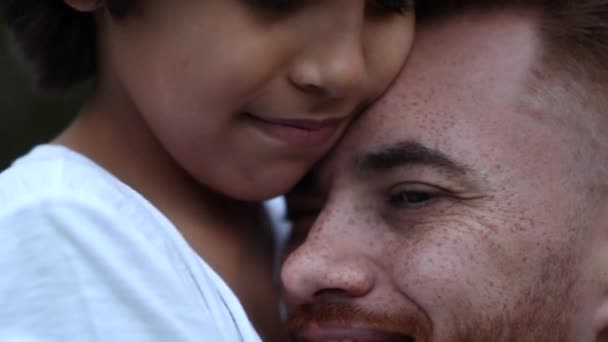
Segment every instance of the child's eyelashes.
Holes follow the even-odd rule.
[[[413,0],[368,0],[368,3],[371,8],[376,11],[390,12],[394,13],[403,14],[412,10],[413,10]],[[289,11],[311,0],[246,0],[249,2],[263,9],[277,11]],[[328,0],[319,0],[323,2]]]
[[[280,11],[286,11],[291,10],[295,6],[296,6],[298,2],[302,2],[304,0],[246,0],[249,2],[263,9],[269,10]]]
[[[404,14],[414,9],[413,0],[370,0],[369,2],[371,6],[373,6],[376,10],[380,10],[386,12],[396,13],[400,14]]]

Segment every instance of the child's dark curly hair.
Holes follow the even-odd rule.
[[[18,50],[23,58],[33,69],[36,85],[43,90],[63,90],[95,77],[97,70],[97,37],[95,20],[92,13],[81,13],[68,6],[63,0],[0,0],[0,10],[13,37]],[[104,0],[105,9],[117,18],[122,18],[130,14],[136,4],[137,0]]]

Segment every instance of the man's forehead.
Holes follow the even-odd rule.
[[[442,73],[451,69],[463,67],[469,67],[484,68],[486,64],[496,65],[487,62],[500,63],[510,63],[514,65],[529,64],[529,56],[536,58],[535,54],[541,45],[540,24],[541,20],[535,12],[511,9],[495,9],[490,12],[477,12],[473,11],[465,12],[434,21],[422,22],[417,28],[417,34],[412,59],[417,57],[435,66],[428,72],[438,71]],[[426,59],[432,57],[431,61]]]
[[[412,55],[401,76],[398,85],[400,89],[392,97],[406,100],[409,106],[414,100],[419,105],[433,105],[444,98],[449,106],[455,106],[473,97],[477,100],[496,98],[516,101],[515,97],[525,90],[530,70],[539,59],[540,47],[540,37],[535,19],[531,14],[517,12],[497,11],[494,13],[479,14],[471,13],[420,25]]]
[[[525,86],[528,70],[535,59],[537,34],[531,17],[520,13],[498,13],[494,15],[477,16],[473,14],[422,25],[419,32],[409,61],[389,91],[351,127],[340,145],[319,169],[319,175],[323,184],[356,165],[351,162],[359,156],[379,151],[383,147],[415,141],[419,146],[443,149],[440,139],[448,149],[454,137],[448,137],[453,127],[463,120],[475,120],[474,115],[495,115],[494,111],[503,110],[509,105],[514,105]]]

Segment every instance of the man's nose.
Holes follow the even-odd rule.
[[[311,233],[301,246],[289,255],[283,266],[281,274],[283,285],[288,303],[293,306],[308,303],[325,296],[338,296],[344,298],[349,298],[365,296],[374,288],[375,279],[373,264],[360,249],[352,247],[352,244],[340,243],[339,234],[340,229],[333,229],[327,225],[340,224],[325,218],[317,221]]]

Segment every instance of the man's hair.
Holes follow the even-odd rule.
[[[417,13],[419,21],[428,23],[448,17],[471,12],[481,13],[494,10],[519,10],[528,11],[536,21],[540,39],[540,50],[536,61],[529,72],[525,93],[521,94],[521,104],[524,108],[544,117],[559,113],[559,124],[575,130],[577,138],[568,140],[580,148],[579,161],[596,186],[594,191],[608,197],[608,165],[606,161],[608,157],[608,136],[605,132],[608,127],[608,56],[608,0],[418,0],[417,5]],[[586,150],[592,153],[581,153]]]
[[[76,85],[95,76],[97,72],[97,32],[94,15],[90,13],[79,12],[70,7],[62,0],[0,0],[0,9],[20,55],[31,67],[34,74],[35,83],[41,90],[62,90]],[[138,0],[104,0],[105,8],[115,17],[119,19],[124,17],[132,12]]]
[[[583,76],[603,82],[608,81],[608,24],[608,0],[421,0],[416,2],[420,21],[430,21],[451,15],[458,12],[469,10],[490,10],[516,8],[529,9],[539,16],[539,25],[543,47],[543,60],[553,66],[562,69],[552,71],[565,71],[574,76]]]

